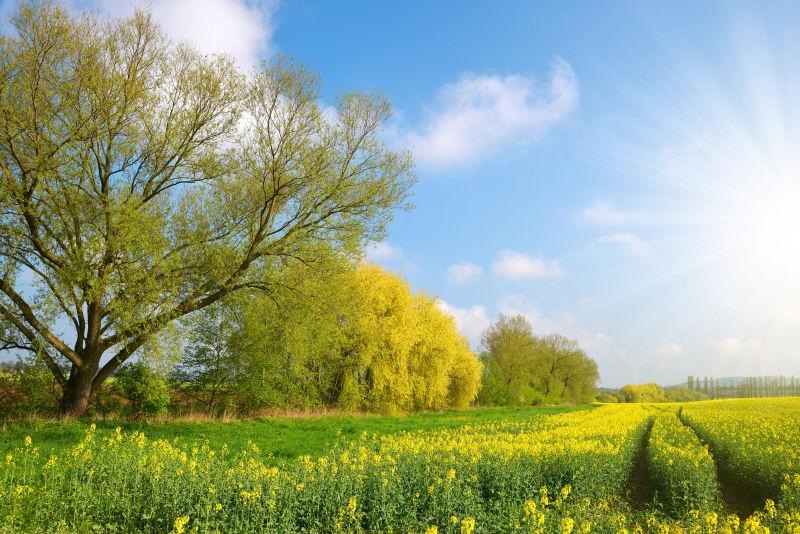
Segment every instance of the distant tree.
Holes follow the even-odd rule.
[[[484,364],[484,376],[482,389],[480,393],[481,402],[488,405],[529,404],[540,402],[543,396],[536,387],[537,377],[537,369],[536,354],[537,342],[529,322],[521,315],[510,317],[500,315],[496,321],[482,334],[481,351]]]
[[[581,350],[576,341],[557,335],[538,337],[534,335],[531,326],[523,316],[509,317],[502,316],[486,330],[482,339],[482,356],[485,366],[483,389],[480,394],[481,401],[486,404],[539,404],[543,402],[590,402],[594,397],[596,383],[599,377],[596,363]]]
[[[379,137],[392,109],[384,98],[370,93],[341,96],[333,114],[323,113],[318,78],[281,58],[249,76],[238,71],[232,58],[203,54],[188,46],[171,43],[146,11],[122,20],[76,15],[48,0],[21,4],[11,19],[12,30],[0,37],[0,316],[43,358],[63,390],[61,413],[82,416],[92,393],[128,359],[170,323],[240,291],[258,289],[268,294],[275,291],[274,273],[291,262],[313,263],[320,242],[354,253],[368,240],[382,236],[394,209],[402,206],[413,181],[410,156],[387,150]],[[19,274],[32,278],[36,291],[25,292]],[[63,336],[54,327],[59,318],[71,331]],[[69,362],[69,374],[60,371],[59,361]]]
[[[619,402],[616,396],[606,393],[601,392],[596,395],[595,400],[601,403],[617,403]]]
[[[707,396],[701,392],[692,389],[679,387],[669,387],[664,389],[665,400],[668,402],[686,402],[708,400]]]
[[[667,402],[667,397],[663,388],[657,384],[652,383],[647,384],[629,385],[622,387],[620,391],[624,398],[625,402],[633,403],[656,402]]]

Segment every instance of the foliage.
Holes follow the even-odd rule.
[[[114,387],[129,404],[129,410],[132,415],[139,416],[152,416],[165,413],[170,403],[169,392],[166,381],[147,363],[141,360],[123,365],[116,373]]]
[[[240,73],[231,57],[203,54],[187,45],[171,43],[147,12],[139,11],[125,19],[76,16],[60,4],[48,0],[20,4],[0,42],[0,272],[0,313],[4,332],[9,324],[20,339],[41,355],[63,389],[62,412],[81,416],[91,395],[122,364],[176,320],[241,291],[258,290],[268,295],[276,291],[275,273],[292,264],[314,265],[321,242],[344,254],[357,255],[367,241],[381,237],[395,209],[403,206],[413,180],[411,156],[386,149],[379,136],[392,111],[388,101],[376,94],[345,94],[338,100],[334,113],[322,113],[319,79],[304,68],[279,57],[251,74]],[[36,290],[28,293],[17,280],[24,273]],[[70,327],[63,337],[55,329],[56,323]],[[62,361],[71,364],[68,376],[59,369]]]
[[[620,402],[616,396],[606,393],[600,392],[595,397],[595,401],[602,403],[615,403]]]
[[[667,402],[687,402],[708,400],[708,396],[701,392],[681,387],[668,387],[664,389],[665,398]]]
[[[285,277],[298,278],[292,285],[301,289],[280,294],[274,299],[259,298],[243,299],[230,306],[233,327],[228,336],[226,360],[228,391],[245,410],[261,407],[300,407],[336,406],[345,410],[389,413],[467,407],[475,397],[480,381],[480,363],[457,330],[453,319],[438,307],[433,299],[422,293],[414,294],[406,282],[374,265],[352,265],[335,257],[324,271],[299,268],[285,273]],[[216,327],[201,315],[199,332],[216,332]]]
[[[0,371],[0,417],[49,416],[54,415],[57,411],[60,391],[51,374],[45,365],[34,357],[30,357],[17,366],[15,370],[8,372]]]
[[[648,472],[657,492],[657,498],[674,517],[683,517],[692,510],[705,510],[716,509],[722,501],[714,461],[706,446],[702,444],[695,433],[687,427],[672,413],[655,416],[647,448]]]
[[[620,390],[625,402],[634,403],[653,403],[666,402],[667,398],[663,388],[657,384],[653,383],[647,383],[649,384],[627,385]]]
[[[172,371],[172,383],[176,388],[190,396],[193,404],[200,404],[206,412],[217,413],[223,411],[231,385],[241,371],[241,364],[232,349],[236,332],[236,308],[223,301],[203,309],[188,317],[184,322],[184,327],[188,337],[182,356],[178,364]]]
[[[559,335],[535,336],[529,322],[523,316],[507,317],[501,315],[497,320],[484,334],[482,339],[483,359],[485,368],[483,384],[480,394],[480,402],[492,405],[526,405],[546,403],[573,402],[578,403],[589,402],[594,398],[596,382],[599,376],[596,363],[581,350],[576,342]]]

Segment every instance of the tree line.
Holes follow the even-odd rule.
[[[767,397],[800,396],[800,380],[794,377],[778,376],[720,378],[688,376],[687,387],[692,390],[700,392],[712,399],[723,398],[752,398]]]
[[[478,356],[430,295],[412,292],[404,280],[362,261],[367,243],[383,238],[396,210],[406,209],[415,178],[412,155],[384,145],[382,134],[391,116],[391,104],[377,92],[340,94],[332,111],[321,100],[322,83],[316,74],[287,58],[276,58],[246,73],[228,56],[203,54],[187,44],[170,41],[146,10],[122,19],[74,14],[56,1],[19,3],[9,21],[10,31],[0,37],[0,351],[28,354],[30,365],[2,376],[5,400],[31,397],[30,390],[42,391],[41,403],[57,400],[61,415],[79,416],[120,399],[137,410],[156,411],[168,404],[240,411],[269,407],[334,407],[387,413],[463,407],[476,400],[486,404],[528,404],[589,400],[598,369],[574,342],[559,336],[534,336],[521,318],[503,318],[487,332]]]

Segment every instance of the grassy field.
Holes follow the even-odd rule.
[[[251,441],[262,451],[264,460],[269,463],[295,458],[303,454],[322,455],[338,441],[358,439],[362,434],[388,434],[406,431],[454,429],[464,425],[508,421],[525,421],[533,416],[554,414],[591,408],[587,406],[577,407],[556,407],[485,408],[439,413],[423,413],[397,417],[373,415],[343,415],[267,417],[235,421],[170,421],[102,420],[93,422],[99,431],[111,431],[120,426],[124,432],[142,431],[151,439],[179,440],[189,446],[205,443],[215,447],[225,444],[233,450],[245,449]],[[0,422],[0,452],[4,453],[18,447],[28,435],[36,442],[44,454],[70,448],[81,440],[92,421],[32,420]]]
[[[0,532],[172,532],[251,532],[476,534],[514,532],[631,534],[649,532],[664,534],[800,533],[800,397],[669,404],[602,405],[594,408],[497,409],[395,417],[270,418],[230,423],[185,422],[102,424],[23,421],[4,426],[0,481]]]

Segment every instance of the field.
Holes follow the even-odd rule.
[[[0,474],[0,532],[386,532],[439,533],[526,532],[557,533],[800,532],[800,398],[712,401],[695,403],[602,405],[591,408],[493,409],[402,417],[362,417],[274,418],[232,423],[185,422],[101,424],[22,421],[5,426],[0,437],[3,470]]]

